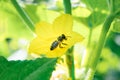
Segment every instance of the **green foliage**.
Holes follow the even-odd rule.
[[[0,55],[6,57],[8,57],[9,53],[8,45],[7,44],[5,40],[4,41],[0,41],[0,45],[3,45],[1,46],[0,47]]]
[[[38,16],[41,22],[42,21],[53,22],[54,19],[59,15],[61,15],[57,12],[52,10],[47,10],[47,7],[44,5],[38,5],[37,9],[37,13],[36,13]]]
[[[34,60],[30,60],[18,61],[8,61],[3,57],[1,55],[0,60],[0,79],[3,80],[49,80],[50,76],[51,76],[52,72],[55,68],[55,66],[57,59],[55,58],[38,58]]]
[[[120,19],[116,19],[118,20],[115,20],[113,24],[112,31],[119,33],[120,33]]]
[[[107,15],[104,13],[102,13],[98,11],[93,11],[87,18],[79,17],[80,18],[77,17],[81,22],[89,28],[93,28],[96,27],[104,22],[105,18]]]
[[[120,10],[119,4],[120,6],[120,1],[118,0],[108,0],[109,10],[110,8],[111,12],[115,12],[119,10]]]
[[[79,18],[80,21],[89,28],[93,28],[96,27],[104,22],[107,15],[108,8],[106,0],[91,0],[93,1],[89,0],[82,0],[90,11],[91,11],[91,14],[87,17],[86,18],[82,17]]]
[[[120,33],[115,32],[111,31],[106,42],[106,47],[110,48],[112,52],[119,56],[120,58],[120,47],[119,43]]]
[[[108,69],[112,68],[117,70],[118,68],[119,59],[120,55],[120,46],[119,42],[120,38],[120,19],[119,21],[120,16],[120,0],[80,0],[82,1],[82,2],[74,3],[72,4],[78,4],[80,3],[80,6],[76,6],[75,8],[72,8],[72,12],[74,19],[74,25],[73,30],[81,34],[85,37],[85,38],[84,42],[86,46],[86,43],[90,44],[89,48],[87,48],[86,51],[90,56],[88,59],[88,64],[87,68],[91,67],[89,66],[90,60],[91,62],[93,58],[93,64],[90,64],[95,67],[97,63],[98,65],[97,72],[95,76],[95,79],[99,80],[103,80],[104,79],[103,74],[105,77],[105,74],[109,73]],[[8,57],[9,53],[12,53],[17,49],[19,49],[19,47],[14,44],[18,44],[18,42],[16,42],[22,38],[25,38],[29,40],[33,37],[33,35],[28,28],[29,28],[29,26],[24,24],[26,23],[25,22],[20,15],[21,13],[17,12],[15,8],[10,2],[10,0],[0,0],[0,51],[0,55],[5,56],[0,58],[0,80],[49,80],[51,74],[54,69],[56,62],[57,59],[39,58],[38,58],[34,60],[14,61],[8,61],[8,60],[3,57],[7,57]],[[27,1],[22,1],[25,2],[24,7],[20,6],[26,13],[27,15],[32,21],[35,24],[41,21],[53,22],[52,21],[59,15],[65,11],[62,9],[65,9],[63,5],[62,0],[58,0],[55,5],[49,5],[52,3],[48,0],[34,0],[32,4],[27,4]],[[116,16],[112,15],[112,20],[110,16],[107,20],[107,15],[119,12],[115,15]],[[95,62],[99,59],[101,50],[103,54],[102,55],[99,63]],[[6,42],[5,40],[9,37],[12,41],[10,42]],[[86,7],[81,7],[81,3],[84,2],[82,3],[86,5]],[[105,47],[103,47],[103,43],[105,42],[105,37],[106,39]],[[12,47],[16,48],[11,52],[10,49],[14,48]],[[101,34],[102,37],[99,36],[101,31],[103,31]],[[112,21],[114,17],[115,17],[117,18],[113,21]],[[111,29],[112,30],[109,30],[109,27],[113,27]],[[104,28],[101,30],[102,24]],[[88,75],[89,76],[93,76],[94,72],[93,74]],[[98,42],[98,37],[100,37],[99,41]],[[108,36],[107,33],[111,33]],[[112,26],[110,26],[111,24],[113,22]],[[68,7],[72,7],[70,6],[65,6]],[[43,3],[41,2],[45,2],[45,4]],[[85,76],[87,76],[86,73]],[[16,0],[11,0],[14,1]],[[103,23],[106,22],[105,24]],[[10,43],[13,42],[12,44]]]
[[[108,10],[107,1],[105,0],[82,0],[87,6],[90,10]]]
[[[31,19],[34,23],[35,24],[40,21],[38,15],[37,14],[37,10],[38,6],[36,5],[31,5],[33,4],[29,5],[26,5],[24,8],[24,9],[27,14]],[[34,12],[34,13],[33,14],[33,12]]]
[[[4,36],[5,38],[5,36],[13,38],[18,38],[23,37],[27,39],[30,39],[32,34],[28,29],[21,19],[19,15],[11,3],[7,1],[8,2],[2,1],[0,1],[0,8],[1,6],[0,11],[0,19],[1,17],[0,22],[0,27],[1,31],[0,34],[1,32],[0,36]]]

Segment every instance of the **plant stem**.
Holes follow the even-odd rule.
[[[88,68],[88,71],[84,80],[93,80],[93,77],[95,76],[93,76],[95,72],[96,71],[90,68],[89,70]]]
[[[111,13],[106,19],[102,29],[102,31],[100,35],[99,42],[98,40],[98,45],[97,45],[95,50],[91,59],[90,66],[90,68],[94,71],[90,71],[92,72],[88,75],[91,75],[91,78],[88,79],[91,80],[93,79],[90,79],[93,78],[96,67],[97,64],[101,53],[102,49],[104,45],[107,34],[109,30],[111,24],[115,17],[115,16],[116,15]]]
[[[68,50],[66,56],[66,62],[68,66],[69,74],[69,76],[73,79],[71,80],[75,80],[74,72],[75,74],[74,69],[74,61],[73,50],[73,46],[69,49]]]
[[[64,7],[65,13],[70,14],[72,14],[71,8],[71,4],[70,0],[63,0]]]
[[[35,30],[34,24],[30,18],[26,13],[20,6],[17,1],[18,0],[11,0],[11,1],[13,5],[16,9],[20,15],[21,17],[30,29],[34,32],[34,28]]]
[[[110,10],[111,13],[114,13],[115,11],[114,5],[115,7],[114,2],[116,1],[112,0],[108,0],[108,6]]]
[[[93,28],[90,27],[89,32],[89,36],[87,45],[88,49],[90,46],[92,34]]]
[[[94,75],[98,61],[100,57],[101,52],[105,42],[107,35],[108,32],[110,28],[110,26],[113,21],[117,16],[118,18],[119,13],[120,15],[120,10],[116,11],[115,12],[114,5],[114,0],[109,0],[108,3],[110,9],[110,13],[106,19],[103,26],[100,36],[98,43],[98,44],[95,49],[92,55],[93,55],[91,59],[89,69],[86,77],[85,80],[93,80]]]
[[[66,61],[68,68],[69,72],[69,76],[70,76],[72,80],[75,80],[75,74],[74,70],[75,72],[74,67],[74,58],[73,51],[73,47],[69,48],[71,49],[68,49],[66,56]],[[63,0],[64,8],[66,14],[68,14],[72,15],[71,8],[71,1],[69,0]]]
[[[104,24],[102,30],[98,43],[99,43],[96,48],[94,53],[95,53],[94,59],[91,61],[92,66],[91,64],[92,69],[93,68],[95,68],[97,63],[100,56],[101,50],[102,52],[103,45],[104,45],[107,34],[107,33],[109,29],[111,24],[115,17],[115,14],[110,14],[106,19]],[[92,58],[93,58],[93,57],[92,56]],[[94,64],[94,65],[93,66],[93,64]]]

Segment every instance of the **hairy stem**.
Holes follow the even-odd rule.
[[[84,80],[93,80],[93,77],[95,76],[93,76],[95,72],[96,71],[90,68],[89,70],[88,68],[88,71]]]
[[[71,1],[69,0],[63,0],[64,7],[65,13],[70,14],[72,14],[71,7]]]
[[[98,61],[100,57],[101,52],[105,42],[107,35],[108,32],[110,28],[111,24],[116,17],[118,17],[119,13],[120,15],[120,10],[116,11],[114,9],[114,0],[108,0],[108,5],[110,9],[110,13],[106,19],[103,26],[100,36],[98,43],[98,44],[95,49],[92,55],[93,55],[91,59],[89,69],[85,80],[93,80],[94,75]]]
[[[110,14],[106,19],[104,24],[102,30],[98,43],[99,43],[96,48],[94,54],[95,54],[93,59],[93,57],[92,56],[91,67],[94,68],[95,68],[97,63],[100,56],[101,50],[102,52],[103,45],[104,45],[107,34],[108,31],[112,22],[115,17],[115,14]],[[94,65],[93,66],[93,64],[94,64]]]
[[[73,47],[72,47],[67,51],[66,58],[66,62],[68,66],[69,76],[70,76],[72,80],[75,80],[75,74],[74,70],[75,72],[74,67],[74,58],[73,51]],[[64,8],[66,14],[70,14],[71,15],[72,14],[71,9],[71,1],[69,0],[63,0]]]
[[[89,74],[91,78],[87,78],[90,80],[92,80],[92,79],[94,75],[95,70],[100,56],[102,49],[104,45],[107,34],[109,30],[111,24],[115,17],[115,14],[110,13],[112,14],[108,15],[108,17],[107,17],[103,26],[102,31],[100,35],[99,42],[98,40],[98,45],[96,47],[94,53],[93,51],[93,55],[91,59],[90,66],[91,70],[92,70],[90,74],[89,72]]]
[[[89,36],[87,46],[89,48],[91,44],[90,45],[91,41],[93,28],[90,28],[89,31]]]
[[[68,49],[66,56],[66,62],[68,66],[69,73],[69,77],[70,76],[72,80],[75,80],[74,72],[75,74],[74,69],[74,60],[73,51],[73,47],[69,48],[71,49]]]

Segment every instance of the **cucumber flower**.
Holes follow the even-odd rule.
[[[39,55],[43,55],[50,58],[57,57],[59,57],[63,55],[69,48],[75,44],[75,43],[80,42],[83,40],[83,36],[81,36],[81,35],[77,33],[72,30],[73,23],[73,19],[71,15],[67,14],[62,14],[62,15],[58,17],[54,20],[52,24],[45,22],[41,22],[37,24],[36,23],[35,31],[36,35],[38,36],[31,41],[28,51],[29,49],[29,53],[33,53]]]

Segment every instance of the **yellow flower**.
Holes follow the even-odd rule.
[[[62,14],[62,15],[58,17],[54,20],[53,24],[52,24],[45,22],[41,22],[36,25],[36,27],[35,31],[37,35],[37,37],[31,41],[29,48],[29,53],[34,53],[40,55],[45,55],[47,57],[59,57],[63,55],[67,50],[69,48],[77,42],[79,42],[83,40],[83,37],[79,34],[73,31],[72,32],[73,21],[72,16],[68,14]],[[58,38],[59,36],[59,40]]]

